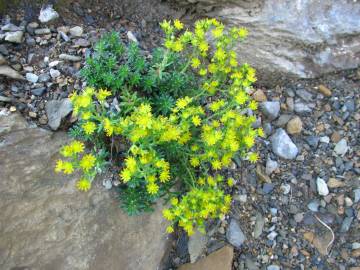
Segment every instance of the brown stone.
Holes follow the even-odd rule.
[[[335,178],[330,178],[327,183],[328,187],[331,188],[335,188],[344,187],[345,185],[346,184],[342,181],[338,180]]]
[[[326,112],[330,112],[332,110],[330,105],[329,104],[325,104],[324,107],[324,111]]]
[[[258,90],[254,92],[252,96],[254,100],[259,101],[257,102],[262,102],[267,101],[267,98],[264,92],[260,89],[258,89]]]
[[[339,132],[335,131],[334,131],[331,136],[331,141],[335,143],[339,142],[341,140],[341,136]]]
[[[349,270],[360,270],[360,266],[358,267],[350,267]]]
[[[305,240],[311,243],[313,242],[315,236],[313,232],[305,232],[303,236]]]
[[[338,116],[335,114],[334,113],[333,118],[334,122],[340,125],[341,126],[345,125],[344,124],[344,123],[343,119]]]
[[[318,86],[318,88],[319,92],[323,94],[325,96],[330,97],[332,94],[331,90],[324,85],[322,85],[322,84]]]
[[[258,164],[257,163],[256,170],[256,174],[258,178],[261,182],[264,182],[271,183],[271,181],[270,177],[266,174],[265,169],[262,165]]]
[[[55,162],[59,157],[58,152],[60,147],[70,140],[65,133],[59,132],[54,133],[40,128],[31,128],[21,116],[15,113],[0,116],[0,170],[1,174],[0,189],[0,269],[19,269],[25,268],[49,270],[55,269],[100,270],[139,270],[158,269],[163,256],[168,248],[168,236],[165,231],[167,225],[162,217],[160,204],[153,213],[130,217],[120,209],[116,194],[105,190],[101,184],[103,179],[96,179],[90,191],[86,192],[80,192],[74,187],[79,175],[65,176],[53,173]]]
[[[360,248],[358,249],[356,249],[352,251],[351,256],[356,258],[360,257]]]
[[[287,124],[287,132],[290,134],[297,134],[301,133],[301,132],[303,128],[303,124],[300,117],[296,116],[290,120]]]
[[[180,266],[179,270],[230,270],[232,269],[233,253],[233,248],[229,246],[226,246],[222,248],[193,264],[190,264],[190,263]]]

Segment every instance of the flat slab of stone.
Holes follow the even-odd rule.
[[[181,270],[230,270],[232,269],[233,253],[233,248],[229,246],[225,246],[204,258],[193,264],[187,264],[183,265],[178,269]]]
[[[101,187],[101,178],[88,193],[83,193],[76,190],[75,186],[76,176],[60,176],[53,172],[54,164],[58,156],[59,147],[69,140],[65,133],[58,132],[54,133],[43,129],[30,127],[19,114],[2,114],[0,116],[0,213],[0,269],[19,269],[16,267],[27,267],[32,270],[38,269],[45,270],[63,270],[68,269],[85,270],[142,270],[157,269],[167,248],[168,236],[165,231],[167,225],[162,216],[158,206],[154,213],[129,218],[119,207],[119,202],[114,194]]]

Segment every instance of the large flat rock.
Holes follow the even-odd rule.
[[[290,77],[299,78],[312,78],[330,72],[353,68],[357,68],[360,64],[360,1],[340,0],[251,0],[175,0],[180,4],[189,6],[192,11],[196,10],[196,14],[208,17],[216,17],[230,26],[246,26],[249,31],[249,36],[246,42],[238,44],[238,51],[241,60],[249,63],[259,70],[258,74],[262,77],[262,83],[273,84]]]
[[[9,270],[18,267],[27,267],[32,270],[81,270],[86,269],[103,270],[142,270],[157,269],[166,250],[168,241],[165,231],[166,225],[158,208],[154,213],[135,217],[129,217],[120,209],[115,194],[110,193],[99,186],[94,186],[89,193],[80,193],[75,188],[75,177],[63,177],[53,173],[53,167],[58,155],[59,147],[69,140],[65,133],[54,133],[42,129],[30,127],[19,114],[1,115],[0,121],[0,269]]]

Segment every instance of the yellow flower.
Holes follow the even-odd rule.
[[[223,61],[225,60],[227,55],[226,56],[226,52],[221,48],[218,48],[215,53],[214,55],[215,59],[217,59],[219,61]]]
[[[196,115],[192,117],[192,121],[195,126],[200,126],[201,124],[201,118],[197,115]]]
[[[254,145],[255,140],[253,136],[250,136],[248,135],[244,137],[244,142],[247,147],[250,148]]]
[[[108,96],[111,96],[111,92],[107,90],[103,89],[100,89],[96,94],[97,99],[101,102],[105,101]]]
[[[234,180],[233,178],[228,178],[227,180],[227,184],[230,188],[231,187],[233,186],[235,181]]]
[[[156,176],[155,175],[151,175],[147,177],[146,181],[149,183],[154,183],[156,180]]]
[[[73,164],[69,162],[63,162],[62,166],[64,174],[72,174],[74,171]]]
[[[200,69],[199,74],[201,76],[205,76],[207,74],[207,70],[205,69]]]
[[[181,20],[176,19],[174,22],[174,27],[178,30],[182,30],[184,26],[182,22],[179,21]]]
[[[223,36],[223,27],[219,26],[220,27],[216,27],[212,32],[212,33],[215,38],[219,38]]]
[[[174,216],[172,212],[170,212],[172,211],[168,209],[164,209],[163,212],[163,214],[164,218],[170,221],[174,219]]]
[[[87,112],[83,112],[81,116],[81,117],[83,120],[87,120],[91,118],[92,114],[90,111],[85,111]]]
[[[216,160],[212,162],[211,163],[214,170],[218,170],[221,169],[222,165],[220,161],[218,160]]]
[[[166,229],[166,232],[169,233],[173,233],[174,232],[174,228],[172,226],[168,226]]]
[[[256,101],[252,100],[249,104],[249,108],[252,110],[257,110],[258,106],[258,103]]]
[[[105,131],[107,136],[109,137],[113,134],[114,128],[111,123],[109,119],[108,118],[104,118],[103,121]]]
[[[199,177],[201,178],[198,178],[198,184],[202,186],[203,185],[205,185],[205,179],[203,177]]]
[[[235,101],[240,105],[246,104],[245,103],[248,99],[248,97],[246,93],[244,92],[246,91],[238,91],[235,97]]]
[[[248,34],[248,30],[245,28],[240,28],[238,32],[239,37],[242,38],[246,38]]]
[[[173,41],[169,39],[167,39],[166,41],[165,39],[164,45],[167,49],[171,49],[173,46]]]
[[[71,143],[70,147],[71,146],[73,153],[80,153],[84,151],[84,144],[81,142],[77,140],[75,140]]]
[[[153,195],[157,193],[159,189],[159,186],[157,184],[153,183],[150,183],[146,186],[147,190],[148,193]]]
[[[192,100],[192,98],[186,96],[186,97],[178,99],[176,103],[177,108],[182,109],[186,107]]]
[[[120,176],[124,183],[128,183],[126,182],[130,181],[131,177],[132,177],[132,173],[127,169],[123,169],[120,174]]]
[[[178,41],[173,42],[172,46],[172,50],[176,52],[181,52],[183,49],[184,48],[182,42],[180,40],[176,40]]]
[[[94,167],[96,160],[96,158],[91,154],[86,154],[88,155],[84,155],[80,162],[80,167],[86,172],[90,170],[90,169]]]
[[[86,95],[91,96],[94,94],[95,90],[94,88],[90,87],[86,87],[83,92],[85,96]]]
[[[171,205],[175,206],[178,205],[179,201],[178,198],[174,197],[170,200]]]
[[[137,167],[137,163],[134,157],[128,157],[127,159],[126,157],[125,163],[128,170],[132,173],[134,173],[136,171]]]
[[[213,74],[219,69],[217,67],[216,64],[212,63],[208,65],[208,71]]]
[[[258,136],[263,137],[265,136],[264,131],[262,128],[258,128],[257,131]]]
[[[86,180],[88,179],[83,178],[81,179],[77,182],[76,187],[81,191],[87,191],[91,188],[91,184],[90,181]]]
[[[249,154],[248,158],[251,163],[255,163],[257,162],[259,158],[257,153],[253,152]]]
[[[196,157],[192,157],[190,160],[190,164],[194,167],[195,167],[199,166],[200,162],[198,158]]]
[[[82,124],[83,131],[84,129],[85,134],[89,135],[93,134],[96,128],[96,124],[94,122],[88,121],[89,122],[84,122],[86,123]]]
[[[198,68],[199,67],[201,63],[199,59],[197,58],[192,58],[191,63],[192,61],[191,66],[194,68]]]
[[[161,24],[160,22],[160,26],[165,33],[167,34],[171,34],[173,30],[173,28],[170,23],[169,21],[164,20]]]
[[[76,102],[79,107],[86,108],[90,106],[92,101],[91,96],[86,95],[83,95],[79,96],[76,100]]]
[[[168,170],[165,170],[161,172],[159,178],[161,183],[168,181],[170,179],[170,175]]]
[[[56,163],[55,172],[59,173],[60,172],[63,170],[63,161],[62,160],[58,160]]]
[[[200,52],[205,53],[207,52],[209,48],[209,44],[207,42],[203,41],[201,43],[200,41],[199,48]]]
[[[71,146],[69,145],[65,145],[61,150],[61,152],[62,156],[67,157],[71,157],[73,154],[73,150]]]

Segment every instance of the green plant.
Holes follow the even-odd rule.
[[[182,31],[184,26],[180,21],[169,22],[165,21],[160,25],[165,33],[164,47],[155,51],[151,61],[145,60],[133,43],[127,48],[120,44],[114,33],[107,35],[96,47],[97,54],[87,61],[88,66],[82,71],[90,86],[78,94],[74,93],[71,97],[75,113],[79,118],[78,125],[71,130],[73,135],[92,146],[94,155],[90,162],[77,163],[78,154],[74,147],[82,142],[76,141],[63,148],[62,153],[65,157],[71,157],[73,161],[59,161],[56,170],[66,173],[73,173],[67,167],[73,164],[85,172],[77,187],[84,190],[89,189],[95,175],[100,169],[97,164],[106,165],[103,160],[119,162],[122,168],[119,174],[121,179],[120,195],[123,207],[130,215],[149,210],[154,202],[161,197],[165,197],[170,203],[170,208],[164,211],[164,217],[173,223],[166,230],[172,233],[174,224],[178,224],[191,235],[195,227],[201,231],[205,231],[205,221],[209,218],[220,218],[230,210],[231,196],[226,194],[227,187],[235,184],[232,178],[225,179],[221,174],[221,170],[227,168],[236,154],[252,162],[257,162],[258,155],[250,150],[254,145],[256,136],[263,136],[263,130],[251,127],[256,120],[252,112],[257,109],[257,103],[250,98],[251,85],[255,80],[255,70],[246,64],[239,65],[233,46],[247,36],[247,29],[234,27],[226,31],[224,25],[214,19],[206,19],[196,22],[194,31]],[[114,143],[126,141],[126,151],[121,152],[114,150]],[[213,51],[208,39],[211,34],[214,46]],[[67,146],[71,150],[71,154],[66,153]]]

